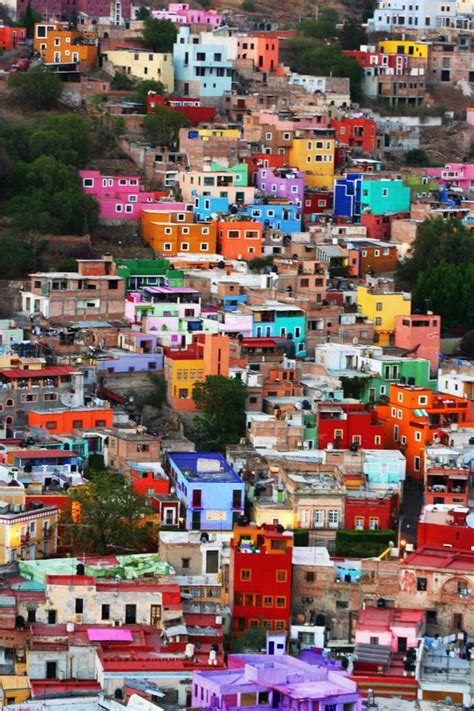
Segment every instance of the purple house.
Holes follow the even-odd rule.
[[[113,220],[139,219],[142,209],[153,207],[153,209],[166,211],[174,209],[185,210],[187,206],[183,203],[167,202],[157,202],[158,195],[154,192],[144,191],[141,185],[139,176],[106,176],[95,170],[82,170],[80,174],[84,193],[91,195],[95,198],[99,205],[100,211],[100,219]]]
[[[265,654],[239,654],[228,656],[228,670],[218,671],[194,671],[192,681],[192,707],[196,709],[219,709],[223,711],[234,711],[246,707],[251,707],[253,711],[268,711],[268,709],[298,709],[298,711],[361,711],[362,706],[356,683],[349,678],[346,672],[322,659],[319,664],[310,664],[287,655],[277,656]]]
[[[287,198],[291,203],[302,206],[305,186],[305,178],[304,173],[293,168],[258,168],[256,176],[256,184],[259,191],[265,194],[280,198]]]

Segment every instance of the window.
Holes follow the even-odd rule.
[[[206,552],[206,574],[213,574],[218,573],[219,569],[219,552],[216,550],[210,550]]]
[[[184,569],[189,569],[190,567],[190,558],[182,558],[182,566],[180,566]]]
[[[428,401],[428,400],[427,396],[420,396],[418,399],[419,406],[420,405],[427,405]]]
[[[364,517],[360,516],[356,516],[358,517],[355,517],[355,530],[363,530],[364,528]]]
[[[415,431],[415,436],[414,434],[415,441],[420,442],[421,442],[422,438],[421,432],[419,431]]]
[[[181,245],[181,251],[189,251],[189,243],[183,242]]]
[[[208,251],[209,247],[208,243],[205,242],[200,244],[200,251]]]
[[[157,604],[154,604],[150,606],[150,624],[155,627],[158,626],[161,620],[161,605]]]
[[[417,577],[416,582],[416,587],[417,591],[426,591],[427,589],[427,578],[423,577]]]
[[[395,442],[398,442],[399,438],[399,429],[398,425],[394,425],[394,433],[393,438]]]
[[[109,620],[110,618],[110,605],[108,604],[102,604],[101,607],[101,619],[104,620]]]
[[[163,251],[172,251],[172,244],[170,243],[164,243],[163,247]]]
[[[414,459],[414,471],[419,472],[420,470],[420,458],[419,456],[415,456]]]
[[[380,445],[381,443],[381,437],[380,435],[376,435],[374,438],[374,444],[376,445]]]
[[[123,206],[121,204],[117,204],[115,207],[115,211],[118,213],[122,213],[123,211]]]
[[[370,530],[378,530],[378,527],[379,521],[378,517],[370,517],[369,522],[369,526]]]
[[[82,614],[83,612],[84,606],[84,602],[82,598],[76,598],[75,601],[75,613],[78,614]]]
[[[271,596],[264,596],[263,599],[263,607],[272,607],[273,605],[273,597]]]
[[[373,645],[378,645],[379,641],[379,638],[377,637],[370,637],[370,644]]]
[[[382,318],[380,317],[376,317],[375,324],[377,326],[381,326],[382,324]]]
[[[248,569],[242,569],[240,573],[240,580],[243,581],[250,581],[251,579],[251,571]]]
[[[48,624],[52,625],[56,624],[57,617],[57,613],[56,610],[52,609],[48,611],[47,618]]]
[[[277,607],[281,608],[286,606],[286,597],[281,596],[277,596],[276,599],[276,607]]]
[[[57,429],[57,422],[53,421],[47,421],[46,424],[46,429],[50,430],[54,430]]]
[[[79,429],[83,427],[83,420],[73,420],[73,429]]]
[[[331,528],[338,528],[339,524],[339,511],[337,510],[329,510],[328,515],[328,527]]]
[[[323,528],[324,526],[325,520],[324,511],[322,510],[315,510],[313,514],[313,520],[314,528]]]

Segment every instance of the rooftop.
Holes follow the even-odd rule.
[[[241,479],[220,453],[211,452],[169,452],[168,457],[171,464],[185,476],[187,480],[191,482],[212,483],[242,483]]]

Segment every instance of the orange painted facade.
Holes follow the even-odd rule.
[[[249,260],[262,255],[262,232],[263,230],[261,222],[245,221],[236,221],[222,222],[221,220],[218,224],[217,239],[218,250],[221,255],[229,259]]]
[[[265,72],[273,72],[278,68],[279,60],[279,39],[275,37],[271,38],[265,35],[256,35],[248,37],[239,37],[238,42],[237,53],[238,59],[249,59],[253,61],[255,69]]]
[[[72,409],[52,411],[48,412],[44,411],[37,411],[33,410],[28,413],[28,426],[40,428],[47,432],[55,434],[70,434],[76,429],[84,429],[102,427],[113,428],[113,410],[109,408],[79,408],[75,410]]]
[[[384,444],[387,449],[400,449],[406,455],[407,474],[422,479],[424,475],[424,458],[425,448],[439,440],[437,433],[440,428],[447,428],[455,424],[474,428],[474,422],[469,422],[469,402],[462,398],[433,392],[426,388],[404,385],[391,385],[389,404],[377,407],[377,413],[384,426]]]
[[[83,69],[90,69],[96,66],[97,58],[97,49],[98,41],[96,33],[83,33],[69,29],[67,23],[55,22],[57,23],[41,23],[35,24],[34,45],[35,52],[40,53],[42,60],[47,64],[70,63],[80,63]]]
[[[143,210],[141,214],[141,227],[143,239],[151,246],[153,250],[167,256],[175,256],[179,253],[215,254],[216,248],[217,224],[215,221],[194,223],[194,216],[191,211],[183,212],[171,211],[161,212],[150,210]]]
[[[180,412],[192,412],[197,410],[192,396],[194,384],[205,379],[209,375],[222,375],[228,378],[229,370],[230,348],[230,339],[226,336],[215,334],[204,334],[197,337],[187,350],[177,350],[165,349],[165,356],[164,373],[167,386],[167,399],[173,410]]]

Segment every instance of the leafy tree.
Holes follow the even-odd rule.
[[[2,255],[0,262],[0,278],[11,278],[24,276],[38,268],[41,264],[39,259],[40,253],[45,251],[47,243],[43,241],[41,245],[38,244],[36,250],[32,251],[29,241],[24,237],[20,235],[7,232],[0,233],[0,252]]]
[[[361,83],[364,75],[363,70],[354,58],[343,53],[340,47],[335,44],[329,45],[321,44],[312,48],[304,50],[296,57],[295,66],[296,70],[300,73],[318,76],[329,76],[346,77],[350,78],[351,93],[354,99],[360,98],[361,94]]]
[[[159,411],[160,411],[166,402],[166,394],[167,390],[166,386],[166,382],[163,376],[152,373],[149,373],[148,376],[152,385],[152,390],[145,403]]]
[[[246,418],[245,414],[246,388],[242,381],[236,378],[229,378],[219,375],[207,376],[205,380],[196,382],[193,389],[193,398],[197,408],[203,415],[195,418],[195,423],[198,445],[200,449],[224,452],[227,445],[237,443],[245,433]]]
[[[297,30],[306,36],[321,40],[329,39],[337,36],[337,30],[335,22],[325,18],[320,19],[304,21],[297,26]]]
[[[69,531],[73,551],[88,551],[102,555],[109,553],[111,548],[142,551],[144,548],[146,531],[138,525],[142,517],[148,510],[146,499],[135,492],[132,485],[117,473],[104,471],[94,474],[89,484],[70,491],[69,496],[72,505],[71,511],[66,513],[65,522]]]
[[[429,161],[428,157],[424,149],[411,149],[405,153],[405,161],[407,165],[414,166],[429,166]]]
[[[34,24],[42,21],[42,16],[37,10],[33,9],[29,1],[25,10],[22,14],[20,18],[19,25],[21,27],[25,27],[27,31],[27,39],[33,39],[34,35]]]
[[[188,119],[181,113],[162,107],[156,107],[152,114],[147,115],[143,121],[143,130],[146,140],[153,145],[162,145],[173,146],[178,140],[180,128],[187,127],[191,125]]]
[[[270,256],[256,257],[250,260],[247,264],[249,270],[254,272],[261,273],[266,270],[267,267],[272,266],[274,260],[273,255],[268,255]]]
[[[143,35],[143,39],[146,47],[156,52],[172,52],[177,35],[177,29],[174,23],[168,20],[160,20],[148,18],[144,20]]]
[[[413,246],[412,255],[399,264],[397,273],[400,280],[409,288],[414,285],[420,273],[432,267],[436,267],[445,263],[460,266],[474,262],[474,241],[470,233],[458,219],[427,219],[420,226]]]
[[[370,384],[370,378],[367,378],[355,376],[354,377],[342,376],[340,379],[345,399],[346,398],[354,398],[358,400],[362,399]]]
[[[342,28],[339,33],[339,37],[342,48],[346,50],[352,50],[359,49],[362,44],[367,44],[367,34],[363,27],[353,18],[347,18],[344,23]]]
[[[69,22],[72,27],[72,28],[77,29],[78,23],[78,16],[77,11],[74,7],[71,13]]]
[[[145,20],[150,17],[150,11],[147,6],[141,5],[139,9],[136,14],[136,19],[139,20]]]
[[[110,84],[110,86],[112,89],[120,91],[125,90],[132,90],[135,85],[135,81],[130,77],[126,74],[122,72],[116,72]]]
[[[339,21],[339,15],[338,11],[334,8],[330,7],[325,7],[319,12],[318,19],[328,21],[335,24]]]
[[[22,72],[10,75],[8,81],[8,85],[16,99],[21,102],[25,106],[34,110],[48,110],[53,108],[58,105],[63,90],[63,86],[61,81],[57,74],[49,71],[41,67],[36,67],[26,72]]]
[[[463,329],[474,329],[474,301],[472,297],[474,293],[474,262],[466,264],[457,264],[443,262],[436,266],[432,266],[419,273],[412,291],[413,307],[423,312],[429,309],[441,315],[443,327],[448,330],[456,328]]]
[[[244,11],[252,13],[256,11],[256,6],[254,1],[252,0],[243,0],[241,7]]]
[[[133,99],[135,102],[140,103],[146,106],[148,93],[151,91],[155,92],[156,94],[163,95],[165,92],[165,88],[163,84],[159,81],[151,80],[146,80],[139,83],[135,88]]]
[[[266,640],[266,631],[263,629],[255,628],[251,628],[246,630],[239,636],[233,639],[232,644],[232,649],[233,653],[259,653],[265,648]]]
[[[464,334],[459,345],[459,349],[460,355],[470,359],[474,359],[474,330],[470,330]]]

